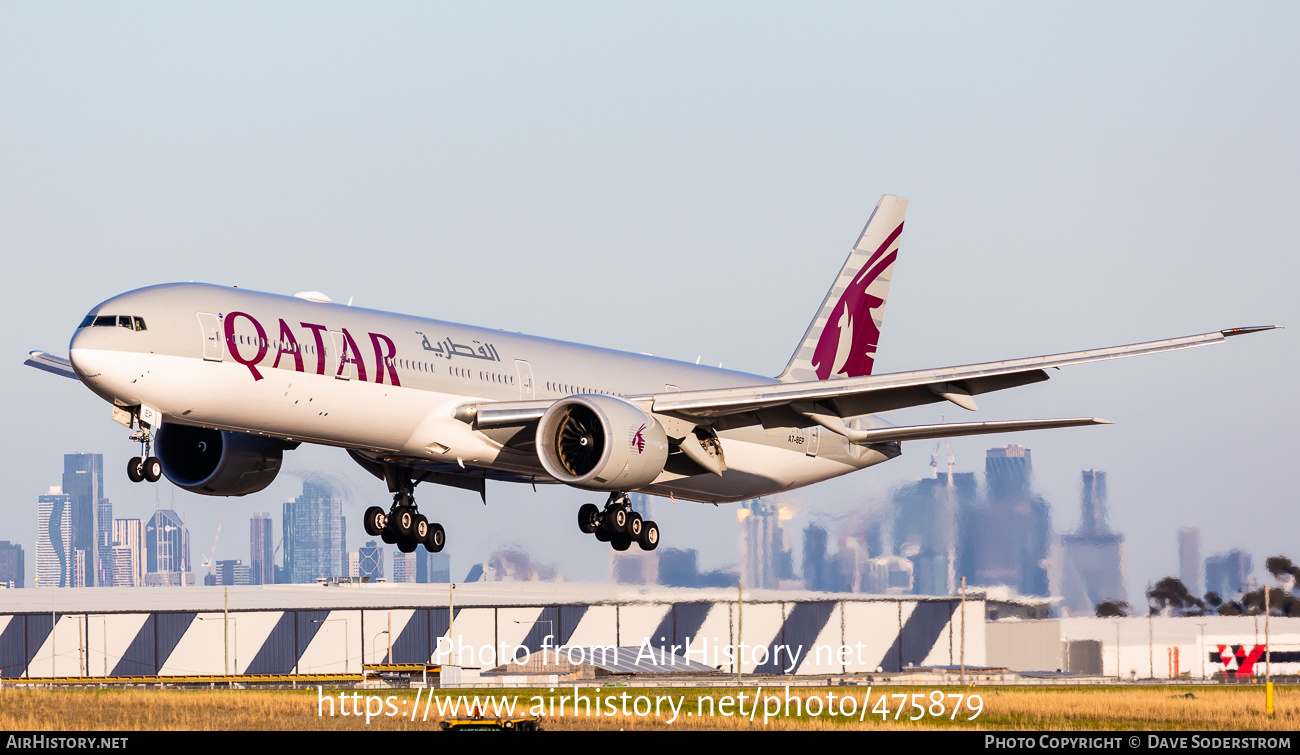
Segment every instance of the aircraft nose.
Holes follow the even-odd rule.
[[[103,364],[102,351],[78,346],[76,336],[74,338],[69,351],[69,360],[75,372],[82,381],[89,383],[102,376],[103,372]]]
[[[112,337],[116,335],[111,328],[82,328],[74,335],[69,345],[69,362],[81,382],[98,394],[110,400],[124,397],[120,395],[128,382],[121,354],[113,348]]]
[[[69,344],[69,360],[72,364],[74,370],[84,381],[88,375],[101,372],[97,365],[95,354],[98,350],[93,343],[94,335],[89,328],[79,328],[73,335]]]

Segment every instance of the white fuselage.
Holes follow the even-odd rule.
[[[576,394],[629,396],[774,383],[771,378],[512,333],[302,299],[201,284],[172,284],[136,290],[101,303],[88,317],[129,316],[143,322],[144,329],[91,325],[78,329],[70,344],[70,359],[79,378],[97,394],[119,406],[146,406],[160,411],[164,421],[350,448],[373,458],[492,472],[500,479],[551,481],[527,443],[512,443],[508,433],[480,431],[453,414],[465,403],[554,399]],[[707,502],[737,501],[811,484],[887,460],[875,451],[855,449],[814,426],[768,427],[739,417],[717,426],[728,469],[721,475],[677,475],[665,472],[643,491]]]

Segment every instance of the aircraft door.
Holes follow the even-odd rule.
[[[220,320],[214,313],[196,313],[200,324],[203,341],[203,355],[205,360],[221,362],[223,358],[222,334]]]
[[[354,379],[355,365],[350,361],[346,363],[342,361],[345,355],[345,342],[343,334],[337,331],[330,331],[335,358],[334,364],[335,378],[343,380],[350,380]],[[325,364],[331,364],[328,360]]]
[[[517,368],[521,400],[531,400],[535,398],[534,380],[530,364],[524,360],[516,359],[515,362]]]

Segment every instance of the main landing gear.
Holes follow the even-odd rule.
[[[393,504],[387,514],[379,505],[368,508],[364,515],[364,528],[368,535],[380,537],[385,543],[397,545],[402,553],[413,553],[419,545],[423,544],[427,551],[437,553],[444,549],[446,539],[445,532],[441,524],[429,522],[425,516],[419,513],[412,494],[418,481],[411,480],[409,468],[396,472],[386,472],[385,476],[389,482],[390,489],[395,489]]]
[[[129,460],[127,467],[127,475],[132,482],[137,483],[142,481],[157,482],[162,476],[161,461],[151,453],[152,439],[150,431],[142,427],[131,435],[129,439],[141,444],[142,454]]]
[[[632,508],[627,493],[611,493],[603,510],[590,503],[582,505],[578,513],[578,526],[583,533],[594,534],[597,540],[609,543],[617,551],[627,551],[632,542],[636,542],[642,550],[653,551],[659,543],[659,532],[656,522],[644,519]]]

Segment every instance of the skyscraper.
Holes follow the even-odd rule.
[[[341,497],[327,484],[304,480],[302,495],[283,505],[283,546],[285,553],[285,569],[290,583],[313,583],[319,578],[341,577],[347,573],[345,529]]]
[[[189,534],[178,514],[173,509],[161,509],[156,511],[145,527],[146,574],[144,582],[148,585],[184,585],[193,583],[193,574],[190,567]]]
[[[256,585],[274,583],[274,553],[272,520],[269,512],[254,513],[250,523],[250,583]]]
[[[1205,587],[1207,591],[1216,593],[1224,602],[1236,599],[1236,597],[1249,590],[1253,568],[1252,558],[1249,554],[1237,548],[1224,553],[1218,554],[1205,559]]]
[[[391,581],[397,583],[412,583],[416,582],[416,560],[415,553],[405,553],[395,550],[393,553],[393,575]]]
[[[103,498],[103,454],[68,454],[64,456],[63,493],[71,498],[72,547],[68,552],[74,570],[70,582],[93,586],[111,583],[111,563],[107,545],[111,540],[111,514],[101,522],[101,502]],[[84,573],[75,574],[75,551],[83,551]]]
[[[144,527],[141,519],[115,519],[113,523],[113,542],[114,586],[124,586],[139,587],[144,585]]]
[[[24,588],[24,553],[20,544],[0,540],[0,586],[6,586],[16,588]]]
[[[1063,598],[1062,609],[1073,615],[1091,615],[1099,603],[1110,601],[1128,601],[1122,570],[1124,560],[1123,535],[1110,531],[1107,520],[1108,508],[1106,474],[1103,470],[1083,470],[1081,480],[1081,522],[1076,533],[1060,536],[1063,553],[1060,592]]]
[[[966,542],[965,554],[960,558],[971,584],[985,586],[1008,585],[1023,595],[1047,596],[1049,592],[1048,576],[1045,566],[1051,542],[1050,512],[1047,502],[1032,490],[1032,461],[1030,449],[1013,444],[1006,447],[988,450],[986,460],[987,499],[984,505],[973,508],[962,517],[962,527]]]
[[[1178,534],[1178,540],[1180,581],[1186,586],[1190,594],[1194,596],[1202,596],[1204,591],[1202,579],[1203,574],[1200,554],[1199,529],[1192,527],[1180,527]]]
[[[432,553],[428,554],[427,564],[428,572],[428,582],[433,583],[451,583],[451,567],[450,554],[445,551],[437,553]]]
[[[913,587],[915,594],[932,595],[950,595],[955,593],[959,577],[957,562],[960,545],[957,532],[961,514],[975,505],[977,485],[973,473],[940,472],[936,471],[934,476],[900,486],[890,497],[894,554],[912,562]]]
[[[47,493],[38,497],[38,527],[36,551],[36,583],[42,587],[62,587],[71,586],[73,582],[72,511],[72,498],[64,494],[60,486],[52,486]]]
[[[827,577],[829,570],[827,560],[827,534],[825,529],[816,523],[811,523],[804,529],[803,550],[803,565],[802,569],[805,589],[815,591],[829,591],[833,589]]]
[[[777,589],[779,579],[791,579],[790,553],[784,542],[784,530],[780,524],[780,512],[778,506],[769,499],[759,499],[743,502],[737,512],[741,527],[740,541],[741,551],[741,581],[747,587],[762,589]]]
[[[251,584],[250,568],[237,558],[233,560],[216,561],[214,574],[210,575],[216,585],[231,586],[246,586]]]
[[[372,581],[384,578],[383,548],[377,541],[372,540],[358,550],[358,577]]]
[[[415,582],[424,584],[429,582],[429,561],[428,557],[430,554],[425,547],[418,547],[414,553],[415,559]]]
[[[108,498],[100,498],[97,504],[96,526],[95,569],[94,567],[96,583],[100,586],[115,586],[114,575],[113,535],[112,530],[113,523],[112,504]]]

